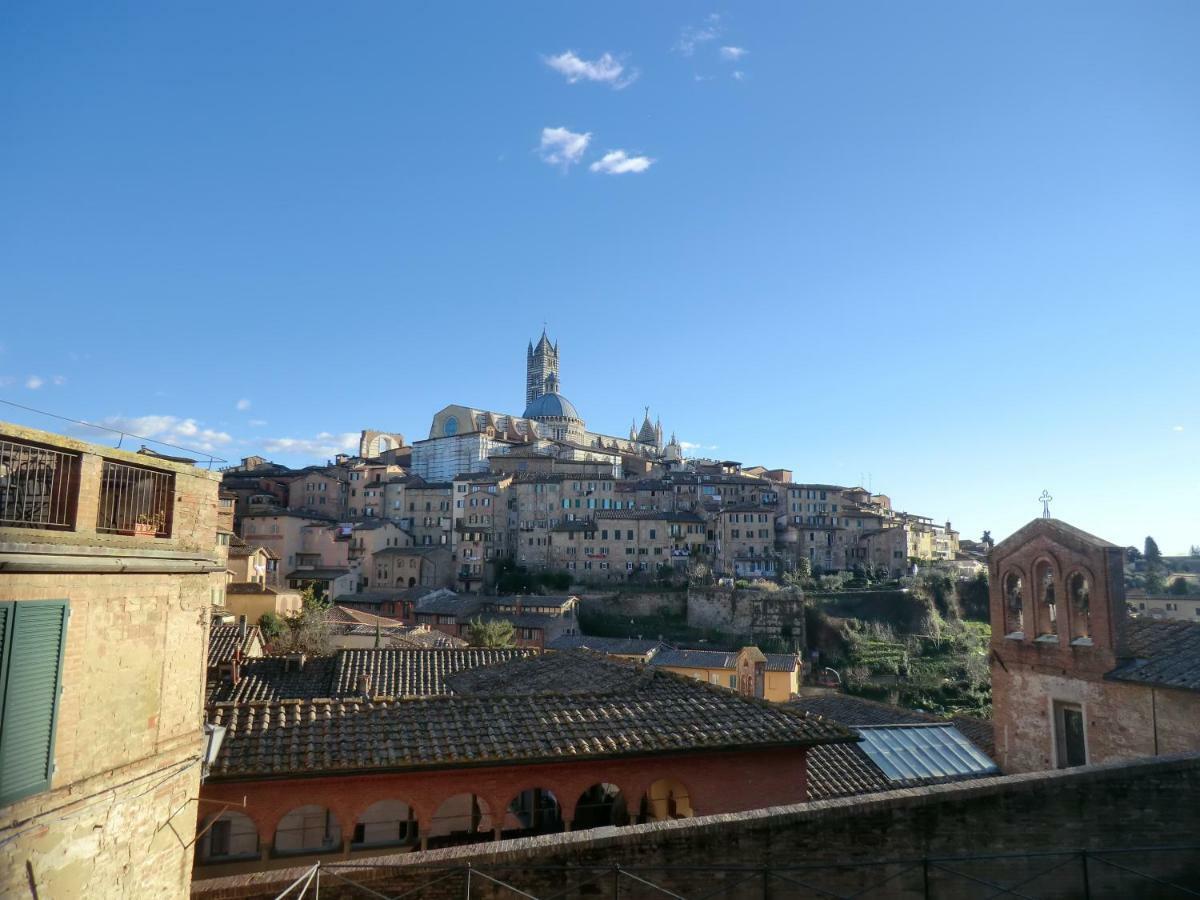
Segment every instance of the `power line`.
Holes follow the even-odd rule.
[[[30,412],[119,435],[122,439],[126,436],[178,450],[195,455],[205,457],[209,460],[210,467],[213,462],[228,462],[228,460],[204,451],[177,445],[171,443],[110,427],[68,417],[24,405],[8,400],[0,398],[0,403]]]

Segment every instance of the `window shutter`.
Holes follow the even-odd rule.
[[[0,724],[0,807],[49,788],[53,767],[53,750],[68,610],[67,601],[24,601],[6,605],[4,654],[0,664],[3,674],[3,703]]]

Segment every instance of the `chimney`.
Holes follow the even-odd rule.
[[[236,687],[240,680],[240,660],[236,655],[230,664],[230,678],[231,686]]]
[[[245,615],[241,615],[238,620],[239,632],[239,637],[242,642],[244,642],[247,636],[247,632],[248,628],[247,623],[247,618]]]
[[[286,656],[285,671],[303,671],[307,656],[303,653],[293,653]]]
[[[365,698],[369,698],[371,691],[371,676],[365,673],[358,675],[357,682],[358,693]]]

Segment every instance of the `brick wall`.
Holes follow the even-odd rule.
[[[720,865],[755,867],[855,862],[864,868],[826,870],[808,879],[839,895],[850,895],[881,878],[880,860],[1086,848],[1091,851],[1119,848],[1194,844],[1200,829],[1200,807],[1193,801],[1200,788],[1200,756],[1195,755],[980,780],[966,784],[909,789],[885,794],[632,827],[606,833],[584,832],[502,842],[483,849],[468,847],[378,858],[372,862],[392,869],[363,868],[341,873],[393,896],[433,878],[416,866],[471,863],[493,874],[503,874],[536,896],[563,890],[564,872],[534,872],[522,867],[550,865],[672,866],[652,874],[655,883],[686,896],[782,898],[801,894],[794,882],[770,881],[765,889],[760,878],[738,887],[730,876],[687,868]],[[304,870],[290,870],[194,882],[193,897],[208,899],[273,897]],[[1200,887],[1200,853],[1123,856],[1120,863]],[[1040,857],[1027,862],[1003,860],[955,866],[976,877],[1014,880],[1052,867],[1057,860]],[[1099,896],[1146,896],[1151,885],[1093,861],[1090,879]],[[1074,897],[1082,894],[1078,860],[1071,860],[1026,889],[1038,896]],[[920,862],[904,874],[896,867],[888,896],[923,896]],[[987,896],[983,886],[936,871],[933,883],[952,888],[931,896]],[[420,891],[422,899],[465,896],[461,876]],[[365,896],[327,876],[321,881],[322,897]],[[476,876],[471,897],[514,896]],[[610,880],[606,878],[569,896],[613,897]],[[627,881],[622,896],[661,896]]]
[[[199,787],[203,690],[206,662],[208,609],[224,576],[216,541],[218,475],[191,467],[1,424],[0,434],[81,453],[78,512],[72,529],[0,528],[0,600],[68,600],[69,607],[50,790],[20,800],[0,811],[0,841],[6,857],[0,868],[0,897],[134,896],[180,897],[191,878],[191,854],[183,847],[193,836]],[[102,458],[173,472],[169,538],[96,533],[96,506]]]

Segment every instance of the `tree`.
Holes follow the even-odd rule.
[[[509,648],[514,646],[514,628],[511,622],[504,620],[484,620],[478,617],[468,623],[468,641],[471,646],[485,648]]]
[[[991,546],[993,543],[993,541],[990,530],[984,530],[980,542],[985,545]]]
[[[1126,547],[1126,555],[1128,563],[1135,563],[1142,558],[1142,553],[1135,546]]]
[[[274,612],[266,612],[259,619],[258,624],[265,637],[269,640],[278,637],[284,630],[286,626],[284,621]]]
[[[1188,585],[1184,578],[1179,577],[1174,579],[1170,584],[1169,593],[1173,595],[1188,595]]]
[[[1144,556],[1147,564],[1151,566],[1156,565],[1162,561],[1162,555],[1155,540],[1150,536],[1146,536],[1144,544]]]
[[[1195,557],[1200,557],[1200,545],[1191,545],[1190,550],[1190,556]]]
[[[319,656],[329,654],[332,648],[331,631],[326,616],[329,605],[325,599],[319,595],[314,585],[309,585],[302,593],[302,610],[284,620],[285,627],[277,639],[276,650],[283,653],[302,653]]]
[[[1162,575],[1156,570],[1147,571],[1144,582],[1146,593],[1150,595],[1161,595],[1165,589],[1165,581]]]

